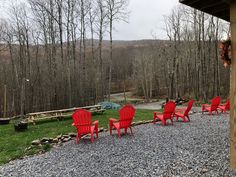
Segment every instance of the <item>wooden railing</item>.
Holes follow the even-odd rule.
[[[68,117],[72,115],[75,110],[80,109],[85,109],[93,113],[102,113],[106,110],[104,109],[102,109],[101,105],[91,105],[93,106],[77,107],[66,109],[56,110],[40,112],[30,113],[26,114],[26,120],[31,123],[35,123],[36,121],[41,120],[54,119],[54,118],[59,120],[65,117]]]

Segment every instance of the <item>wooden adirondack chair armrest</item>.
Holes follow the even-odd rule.
[[[119,122],[120,121],[114,118],[110,118],[109,121],[115,122]]]
[[[202,104],[202,106],[208,107],[212,106],[209,104]]]
[[[179,108],[175,109],[175,112],[186,112],[184,111],[188,108]]]
[[[158,115],[163,114],[163,112],[154,112],[154,114]]]
[[[175,110],[181,111],[182,110],[186,110],[188,108],[176,108]]]
[[[97,120],[93,122],[92,121],[92,125],[98,125],[99,121]]]
[[[226,106],[227,103],[222,103],[224,104],[220,104],[219,106]]]

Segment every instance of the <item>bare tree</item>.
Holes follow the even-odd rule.
[[[110,46],[110,54],[109,69],[109,73],[108,90],[108,100],[110,101],[111,86],[112,76],[112,63],[113,55],[112,57],[113,39],[113,27],[114,29],[113,23],[116,22],[123,21],[127,22],[128,14],[127,8],[128,6],[129,1],[127,0],[106,0],[106,5],[108,10],[107,15],[109,22],[109,28]]]
[[[100,78],[96,80],[97,84],[95,84],[99,87],[97,87],[96,96],[97,101],[99,96],[100,97],[104,100],[104,96],[105,92],[104,93],[105,88],[104,75],[104,70],[102,54],[102,48],[104,32],[105,32],[107,25],[107,13],[105,4],[105,0],[97,0],[98,15],[97,24],[98,28],[99,44],[99,49],[98,60],[99,65],[98,69],[99,69],[97,73],[101,74],[100,75]],[[95,77],[97,77],[96,75]]]

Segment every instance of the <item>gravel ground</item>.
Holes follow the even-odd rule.
[[[87,177],[94,176],[114,177],[129,176],[166,176],[170,177],[175,176],[187,177],[198,176],[210,176],[215,177],[232,176],[236,176],[236,171],[229,170],[229,162],[228,125],[229,121],[228,114],[223,114],[211,116],[198,114],[191,115],[191,122],[185,124],[181,122],[175,122],[174,126],[168,126],[164,127],[157,123],[156,125],[150,124],[142,125],[134,127],[134,136],[129,135],[124,135],[118,140],[116,131],[111,138],[108,133],[101,133],[99,139],[93,143],[90,143],[89,139],[81,140],[77,146],[74,140],[64,144],[63,146],[55,148],[46,154],[27,157],[22,160],[17,160],[0,167],[0,176],[5,177],[9,176],[30,177],[36,177],[45,176],[49,177],[56,176],[83,176]]]
[[[157,110],[161,109],[162,105],[162,103],[165,101],[158,101],[160,102],[146,103],[142,104],[138,104],[134,106],[136,110],[137,109],[144,109],[153,110]]]
[[[165,100],[161,100],[161,101],[149,103],[146,103],[134,105],[135,109],[141,109],[154,110],[158,110],[162,108],[162,103],[166,101]],[[201,112],[201,107],[192,107],[191,111],[197,112]],[[186,108],[186,104],[185,106],[179,105],[178,108],[184,107],[185,108]]]

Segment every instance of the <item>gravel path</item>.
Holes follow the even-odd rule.
[[[193,114],[190,123],[175,122],[174,126],[168,126],[164,127],[157,123],[156,125],[150,124],[142,125],[134,127],[135,136],[124,135],[118,140],[116,131],[111,138],[108,133],[102,133],[97,141],[91,144],[89,140],[81,140],[77,146],[73,140],[60,147],[56,148],[45,154],[26,158],[22,160],[17,160],[0,167],[0,176],[5,177],[9,176],[20,177],[36,177],[45,176],[49,177],[56,176],[83,176],[87,177],[96,176],[112,177],[131,176],[182,176],[180,177],[205,176],[219,177],[228,176],[236,176],[236,172],[229,169],[229,164],[228,125],[229,121],[228,114],[223,114],[212,116],[197,114]]]
[[[161,100],[157,102],[147,103],[140,104],[134,105],[135,109],[141,109],[154,110],[158,110],[162,108],[162,103],[166,101],[165,100]],[[201,107],[192,107],[191,111],[196,112],[201,112]],[[179,105],[178,108],[184,107],[185,108],[186,108],[186,104],[185,106]]]
[[[157,102],[149,103],[138,104],[134,106],[136,110],[137,109],[143,109],[154,110],[158,110],[162,108],[162,103],[165,101],[161,101]]]

